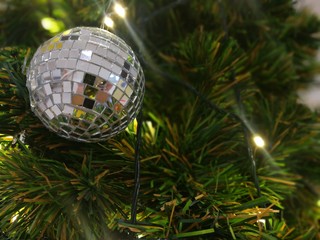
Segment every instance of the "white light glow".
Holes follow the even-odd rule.
[[[113,20],[108,16],[105,16],[104,19],[104,23],[107,27],[112,28],[113,28],[114,24]]]
[[[18,214],[17,214],[13,216],[12,217],[10,220],[11,223],[15,222],[17,220],[18,216]]]
[[[126,14],[125,8],[120,4],[119,3],[115,3],[114,7],[114,11],[121,17],[124,18]]]
[[[317,206],[320,207],[320,200],[317,201]]]
[[[258,136],[254,136],[253,138],[253,142],[254,141],[257,147],[261,147],[261,148],[265,146],[265,142],[264,141],[261,137],[257,135]]]
[[[263,224],[266,224],[266,220],[264,219],[260,219],[256,222],[259,222]]]
[[[61,26],[60,26],[58,21],[53,18],[47,17],[45,17],[41,19],[41,24],[43,28],[51,32],[52,33],[57,33],[57,32],[61,31]]]

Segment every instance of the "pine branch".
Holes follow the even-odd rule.
[[[295,90],[303,83],[308,82],[319,69],[313,58],[320,41],[313,36],[319,29],[319,20],[308,13],[295,11],[291,0],[235,1],[190,0],[186,1],[140,0],[129,3],[127,22],[118,21],[116,32],[134,45],[142,47],[140,56],[146,59],[145,69],[147,91],[144,104],[146,115],[142,125],[140,193],[137,203],[136,224],[129,223],[132,192],[134,188],[134,152],[137,128],[134,122],[123,133],[108,141],[97,144],[80,144],[63,139],[48,131],[30,111],[24,76],[21,69],[24,63],[25,50],[9,48],[0,49],[0,134],[2,143],[0,157],[0,227],[11,239],[99,239],[135,237],[139,234],[147,239],[161,238],[220,239],[317,239],[319,230],[318,213],[315,203],[317,198],[313,184],[319,180],[319,150],[316,146],[319,136],[316,126],[317,116],[304,107],[297,104]],[[111,7],[110,1],[71,1],[38,3],[31,6],[29,2],[11,1],[12,7],[5,14],[6,24],[1,25],[1,39],[6,39],[8,44],[35,46],[50,35],[39,26],[41,18],[48,15],[62,21],[65,27],[76,25],[90,25],[99,26],[107,8]],[[243,114],[252,129],[263,137],[268,145],[265,149],[253,148],[253,155],[256,160],[261,197],[255,198],[256,188],[250,178],[247,145],[239,122],[232,118],[237,111],[233,88],[237,85],[243,89],[241,103],[245,110]],[[20,142],[12,147],[9,137],[17,134],[25,129],[27,136],[26,145]],[[26,17],[31,20],[26,25],[21,23]],[[129,36],[134,30],[137,38]],[[138,37],[143,42],[134,43]]]

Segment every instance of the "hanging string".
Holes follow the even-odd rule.
[[[242,120],[242,126],[246,142],[248,155],[251,163],[251,173],[255,187],[257,192],[257,196],[261,198],[261,190],[257,173],[256,162],[253,153],[252,146],[250,140],[251,138],[252,140],[252,135],[250,129],[247,127],[248,125],[244,117],[244,109],[241,97],[241,91],[238,86],[237,84],[234,89],[235,90],[236,100],[238,105],[240,117]],[[235,78],[232,72],[233,77],[231,78]]]
[[[215,110],[219,114],[226,116],[241,124],[242,129],[243,127],[244,136],[247,148],[247,152],[251,163],[251,172],[258,197],[262,196],[261,195],[261,191],[257,173],[256,164],[250,140],[252,135],[250,130],[245,119],[241,117],[244,113],[243,105],[241,99],[241,93],[238,88],[238,86],[235,87],[236,99],[240,112],[240,116],[231,112],[225,110],[219,107],[208,99],[189,83],[173,77],[172,75],[166,73],[155,67],[147,61],[144,61],[144,65],[153,71],[166,79],[169,79],[181,85],[182,85],[198,97],[202,101],[209,105],[211,109]],[[137,117],[138,124],[137,129],[135,152],[135,176],[134,181],[135,183],[133,195],[131,213],[131,224],[137,224],[136,216],[137,214],[137,208],[138,198],[140,186],[140,153],[141,137],[142,113],[142,107]],[[229,39],[229,35],[227,23],[227,17],[221,0],[219,0],[222,9],[221,14],[221,18],[222,22],[221,24],[225,34],[224,41],[226,41]],[[173,3],[170,8],[177,5],[186,3],[189,0],[178,0]],[[235,77],[234,69],[232,71],[230,79],[232,82]]]
[[[137,130],[136,137],[135,156],[135,163],[134,161],[135,167],[135,171],[134,184],[135,182],[134,188],[132,201],[131,210],[131,222],[132,224],[136,224],[137,206],[139,193],[140,185],[140,152],[141,140],[142,140],[141,136],[141,132],[143,115],[143,108],[142,105],[139,113],[137,117]]]
[[[257,192],[257,196],[261,198],[261,191],[258,177],[257,175],[256,162],[254,157],[250,139],[252,138],[252,135],[245,118],[244,109],[244,108],[241,97],[241,92],[239,88],[239,83],[237,83],[234,88],[236,99],[237,104],[239,109],[239,113],[240,117],[238,117],[241,121],[242,129],[243,127],[244,137],[246,142],[248,155],[249,158],[251,163],[251,173],[255,187]],[[224,7],[223,2],[219,0],[219,3],[221,11],[220,10],[221,23],[223,30],[224,34],[224,38],[223,41],[227,41],[229,38],[229,30],[227,24],[227,20],[226,11]],[[231,68],[231,72],[229,80],[234,83],[235,77],[235,72],[233,68]]]

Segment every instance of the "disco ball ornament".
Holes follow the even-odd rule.
[[[31,109],[47,128],[65,138],[85,142],[97,142],[110,138],[125,129],[136,116],[140,109],[143,100],[145,84],[144,75],[139,62],[131,48],[119,37],[103,29],[88,27],[76,27],[60,34],[43,43],[38,49],[31,60],[27,75],[27,86],[30,96]]]

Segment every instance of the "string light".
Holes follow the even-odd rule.
[[[260,219],[256,221],[259,222],[265,225],[266,224],[266,220],[264,219]]]
[[[41,23],[42,27],[52,33],[56,33],[61,31],[63,28],[64,27],[62,22],[60,21],[58,21],[53,18],[47,17],[45,17],[41,19]]]
[[[116,14],[122,18],[125,18],[126,14],[126,11],[124,7],[119,3],[115,3],[113,8],[114,10],[114,12],[108,13],[107,14],[103,19],[103,24],[109,28],[113,28],[114,26],[114,22],[112,18],[110,17],[115,14]]]
[[[110,28],[113,28],[114,24],[113,20],[108,16],[105,16],[103,21],[106,26]]]
[[[20,212],[24,210],[24,207],[22,208],[13,215],[12,216],[10,220],[10,223],[13,223],[18,220]]]
[[[258,135],[257,135],[253,137],[253,140],[256,145],[256,146],[261,148],[265,146],[265,141],[262,139],[263,138]]]
[[[12,223],[16,221],[18,217],[18,214],[15,215],[14,214],[10,220],[10,223]]]
[[[117,14],[121,17],[124,18],[126,14],[125,8],[120,4],[119,3],[115,3],[114,8],[114,10],[116,13]]]

